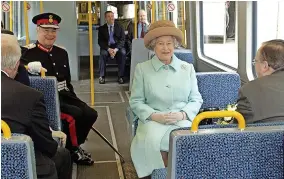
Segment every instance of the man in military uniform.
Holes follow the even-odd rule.
[[[71,152],[74,161],[79,164],[85,164],[90,165],[94,163],[89,153],[87,153],[79,146],[84,143],[91,128],[97,118],[97,112],[82,101],[77,97],[74,91],[73,87],[71,83],[71,77],[70,73],[68,53],[64,48],[54,45],[59,27],[58,25],[61,21],[61,19],[58,15],[51,13],[44,13],[36,16],[32,19],[33,23],[37,25],[37,42],[27,45],[23,51],[22,56],[29,62],[33,62],[32,67],[33,71],[28,71],[31,73],[35,73],[40,72],[41,67],[43,67],[47,70],[46,75],[49,76],[53,76],[57,77],[61,112],[65,114],[71,115],[75,120],[76,128],[76,134],[77,138],[78,146],[72,146],[69,135],[66,146]],[[68,135],[70,131],[68,131],[68,127],[64,127],[64,132]]]

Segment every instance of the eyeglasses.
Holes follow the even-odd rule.
[[[255,63],[257,62],[261,62],[259,60],[253,59],[252,62],[253,65],[257,64]]]
[[[262,61],[254,59],[252,61],[252,65],[254,65],[258,62],[263,63],[263,62],[267,62],[267,64],[270,68],[270,63],[269,65],[267,61]]]

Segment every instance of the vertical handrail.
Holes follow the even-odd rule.
[[[135,14],[134,18],[135,16],[134,21],[134,37],[135,39],[138,38],[137,23],[138,19],[137,18],[137,8],[138,10],[137,5],[137,1],[134,1],[134,16]]]
[[[156,17],[155,11],[156,13],[155,8],[155,3],[157,2],[153,1],[152,2],[152,10],[151,17],[152,15],[151,19],[151,23],[154,23],[156,19],[156,18],[155,15]]]
[[[10,15],[9,13],[10,18],[9,21],[10,19],[9,23],[10,31],[13,31],[13,1],[10,1]]]
[[[44,9],[43,8],[43,2],[44,1],[40,0],[40,13],[43,13]]]
[[[27,46],[30,42],[29,33],[28,21],[28,18],[27,9],[28,11],[27,7],[27,3],[28,2],[24,1],[24,18],[25,30],[26,40],[26,44]]]
[[[181,4],[182,7],[180,8],[182,9],[181,12],[182,22],[182,26],[183,40],[182,42],[184,46],[186,46],[185,41],[185,23],[184,14],[185,8],[183,7],[185,7],[184,3],[186,2],[182,1]]]
[[[94,95],[94,77],[93,60],[93,37],[92,30],[93,32],[92,25],[92,12],[91,3],[93,2],[89,1],[88,2],[88,6],[89,22],[89,39],[90,55],[90,80],[91,96],[91,105],[94,106],[94,100],[95,102]]]
[[[163,11],[162,18],[164,20],[166,20],[166,10],[165,1],[162,1],[162,7]]]

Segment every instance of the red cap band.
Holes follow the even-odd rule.
[[[52,24],[51,22],[50,24],[49,19],[41,19],[37,21],[37,25],[41,25],[48,24],[58,25],[58,21],[57,20],[53,20]]]

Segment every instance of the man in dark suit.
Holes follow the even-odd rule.
[[[265,42],[264,42],[257,52],[255,59],[253,62],[257,73],[258,78],[254,80],[249,82],[242,87],[239,92],[239,98],[237,102],[237,111],[241,113],[244,117],[247,123],[268,122],[273,122],[284,121],[284,40],[277,39]]]
[[[99,66],[100,74],[99,83],[104,85],[105,81],[106,62],[108,58],[112,58],[116,57],[118,65],[119,70],[118,71],[118,82],[121,84],[125,83],[124,82],[124,73],[126,57],[126,52],[124,47],[125,43],[125,34],[124,30],[118,23],[114,23],[114,16],[113,12],[109,11],[105,11],[105,18],[107,22],[107,23],[100,27],[99,26],[98,39],[98,43],[100,47],[100,53]]]
[[[20,47],[15,36],[5,34],[1,34],[1,119],[7,123],[13,133],[19,133],[28,135],[32,138],[34,145],[36,161],[36,169],[38,178],[51,179],[55,179],[59,178],[66,179],[71,179],[72,169],[71,157],[69,151],[64,148],[57,148],[58,146],[57,142],[52,137],[52,133],[49,126],[43,95],[39,92],[15,80],[14,79],[18,72],[18,68],[20,63],[21,51]]]

